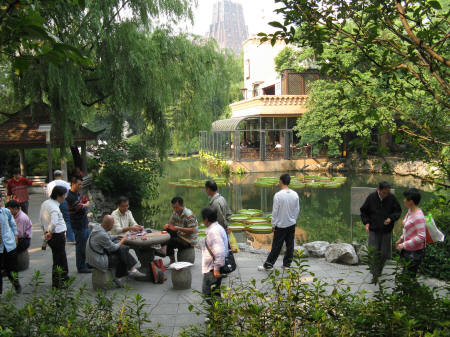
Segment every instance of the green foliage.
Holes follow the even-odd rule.
[[[436,336],[444,336],[448,331],[449,325],[450,303],[449,298],[438,295],[437,290],[417,285],[412,290],[410,282],[401,277],[399,269],[395,270],[397,278],[394,289],[386,289],[383,283],[370,298],[365,292],[353,293],[344,280],[339,280],[334,284],[328,284],[317,279],[313,273],[308,272],[305,257],[295,256],[294,267],[287,271],[274,270],[259,285],[254,279],[239,284],[233,283],[230,288],[222,287],[222,299],[215,302],[210,306],[205,303],[196,307],[197,312],[206,314],[209,320],[205,327],[192,327],[183,331],[181,336],[329,336],[422,336],[427,333]]]
[[[450,91],[448,80],[449,58],[449,6],[443,1],[410,1],[406,2],[377,0],[353,0],[349,3],[335,0],[318,1],[302,0],[293,1],[275,0],[282,6],[276,11],[284,16],[284,23],[274,22],[270,24],[278,29],[273,35],[260,34],[263,41],[271,38],[273,43],[279,38],[303,48],[308,47],[314,49],[315,61],[322,73],[338,80],[335,85],[320,93],[316,91],[312,96],[316,103],[325,98],[325,106],[332,101],[327,99],[327,94],[333,89],[341,91],[342,103],[337,104],[334,110],[342,109],[348,113],[349,108],[371,123],[375,120],[380,126],[379,131],[395,132],[397,142],[409,144],[408,151],[403,153],[410,159],[415,158],[437,163],[442,173],[440,178],[445,181],[450,175],[449,153],[450,135],[448,128],[449,123]],[[331,138],[323,137],[322,141],[336,147],[345,142],[345,130],[339,131],[340,124],[335,121],[339,116],[334,112],[328,126],[335,129]],[[391,126],[394,119],[398,127]],[[337,94],[330,96],[335,100]]]
[[[36,337],[51,337],[55,336],[68,337],[86,337],[97,336],[101,337],[118,336],[136,337],[147,336],[162,336],[155,331],[144,327],[149,321],[148,315],[145,311],[145,302],[139,294],[131,297],[126,294],[122,296],[113,295],[107,296],[101,292],[91,295],[83,288],[74,291],[73,280],[69,281],[65,289],[54,289],[43,291],[40,286],[42,282],[42,276],[37,270],[33,278],[33,290],[24,303],[19,302],[17,297],[10,293],[0,298],[0,336],[17,337],[23,336]]]
[[[425,275],[434,277],[448,281],[450,281],[450,243],[449,239],[450,229],[450,217],[449,204],[450,200],[448,191],[442,190],[435,194],[434,199],[423,205],[423,210],[425,214],[431,213],[437,226],[446,236],[444,242],[440,242],[427,245],[424,259],[419,268],[420,272]]]
[[[104,193],[108,196],[113,198],[117,198],[122,195],[129,198],[131,206],[138,207],[147,200],[151,200],[156,199],[158,195],[157,190],[158,183],[157,179],[160,174],[160,162],[156,159],[154,154],[150,153],[142,144],[137,144],[133,145],[126,142],[122,142],[99,146],[95,154],[101,168],[95,180],[95,185]]]
[[[274,60],[275,64],[275,69],[278,73],[286,69],[293,69],[297,71],[297,72],[301,72],[309,68],[312,64],[311,62],[314,58],[314,50],[311,48],[295,49],[291,47],[286,47],[276,56]]]

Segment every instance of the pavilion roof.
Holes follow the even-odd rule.
[[[33,148],[46,147],[46,136],[44,132],[38,132],[39,124],[51,124],[50,113],[50,107],[43,103],[39,103],[32,106],[28,105],[23,109],[13,114],[5,115],[9,118],[4,122],[0,124],[0,148]],[[96,140],[99,133],[103,131],[94,132],[82,126],[72,135],[73,142],[81,142],[89,140]],[[51,135],[51,141],[52,145],[57,145],[62,143],[64,135],[52,126]]]

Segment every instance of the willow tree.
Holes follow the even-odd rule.
[[[190,0],[119,0],[83,1],[83,6],[79,5],[80,1],[63,0],[58,2],[40,1],[33,1],[34,8],[43,20],[42,25],[55,40],[78,52],[86,62],[78,62],[61,54],[56,53],[58,57],[53,57],[55,50],[41,51],[29,62],[26,72],[16,73],[12,67],[16,101],[26,104],[44,101],[50,105],[54,124],[68,145],[73,128],[95,117],[97,112],[106,111],[119,120],[124,112],[133,115],[154,126],[153,131],[160,134],[164,132],[164,122],[163,111],[172,101],[178,89],[177,84],[167,82],[167,75],[172,69],[166,65],[172,62],[167,56],[171,38],[169,29],[158,30],[153,22],[163,17],[166,26],[191,17]],[[155,137],[160,148],[164,146],[164,137]],[[11,65],[15,61],[10,59]]]

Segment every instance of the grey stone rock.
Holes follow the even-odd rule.
[[[326,261],[334,263],[336,262],[351,265],[358,264],[358,257],[354,248],[351,244],[345,243],[337,243],[329,245],[326,251],[325,256]]]
[[[314,257],[318,257],[320,258],[325,256],[325,253],[327,249],[330,244],[328,242],[324,241],[315,241],[313,242],[307,243],[303,245],[306,250],[308,251],[309,256]]]
[[[309,253],[307,249],[303,246],[294,246],[294,252],[299,251],[297,250],[301,250],[302,251],[304,256],[309,257]]]
[[[365,261],[368,255],[367,245],[366,247],[366,245],[362,245],[357,252],[358,259],[360,264],[365,264]]]
[[[249,250],[249,245],[248,245],[244,243],[238,243],[239,250],[243,252],[245,252]]]

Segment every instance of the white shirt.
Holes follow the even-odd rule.
[[[48,199],[42,203],[40,213],[40,218],[41,226],[44,232],[57,233],[61,233],[66,231],[67,229],[64,219],[59,207],[60,203],[53,199]]]
[[[115,235],[123,233],[122,229],[127,227],[136,226],[137,224],[130,210],[127,210],[125,214],[122,214],[118,208],[111,213],[111,215],[114,219],[114,223],[113,227],[110,232],[110,233]]]
[[[289,227],[296,224],[297,219],[300,211],[300,206],[298,194],[294,191],[290,189],[283,189],[275,194],[273,203],[272,220],[272,225],[280,228],[284,228]]]
[[[209,272],[214,269],[216,270],[220,270],[220,267],[224,266],[225,262],[225,257],[228,253],[228,240],[227,235],[224,229],[218,222],[215,222],[208,227],[207,227],[205,231],[206,235],[205,239],[202,243],[202,273],[205,274]],[[206,247],[206,241],[209,248],[214,256],[214,260]]]
[[[67,190],[66,197],[71,187],[69,183],[61,179],[57,179],[47,184],[47,197],[50,198],[52,191],[55,186],[62,186],[66,188]]]

